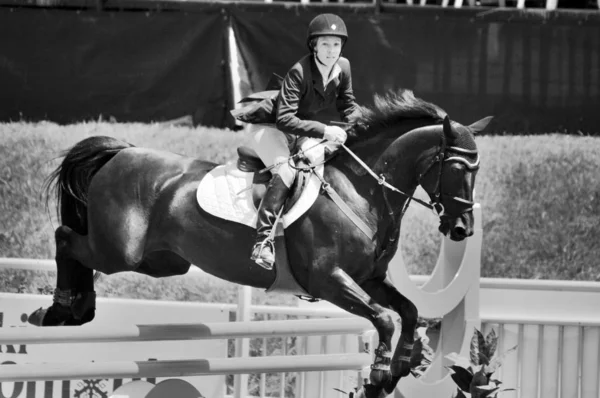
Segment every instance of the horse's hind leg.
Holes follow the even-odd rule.
[[[383,280],[371,280],[366,282],[361,285],[371,297],[384,307],[392,309],[399,314],[402,320],[401,333],[398,343],[395,349],[391,364],[391,369],[392,379],[386,384],[385,389],[390,394],[394,389],[401,378],[407,376],[410,372],[410,359],[412,352],[414,341],[414,335],[418,320],[418,312],[416,306],[396,289],[387,277]]]
[[[93,276],[93,270],[82,265],[78,258],[86,258],[89,252],[86,237],[78,234],[66,226],[61,226],[55,231],[57,275],[57,283],[52,306],[46,309],[40,308],[29,316],[29,323],[39,326],[79,325],[92,321],[95,315],[95,296]]]

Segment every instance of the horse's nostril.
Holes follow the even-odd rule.
[[[462,237],[466,237],[467,236],[467,232],[465,228],[461,226],[456,226],[454,229],[455,234],[458,236]]]

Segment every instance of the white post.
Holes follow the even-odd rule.
[[[250,286],[238,286],[238,306],[236,316],[236,322],[245,322],[251,320],[251,303],[252,291]],[[248,395],[248,374],[238,374],[234,376],[234,398],[246,398]],[[235,353],[235,357],[249,357],[249,338],[236,338]]]
[[[469,343],[474,327],[480,327],[479,314],[479,283],[482,234],[481,211],[480,204],[475,204],[473,211],[475,220],[473,237],[461,242],[453,242],[444,237],[437,263],[428,281],[423,286],[415,286],[406,270],[400,249],[390,262],[388,271],[394,285],[417,306],[420,315],[425,318],[443,318],[440,340],[432,366],[422,379],[403,378],[397,386],[405,397],[419,396],[436,397],[450,396],[457,388],[444,366],[449,365],[444,356],[452,351],[468,357]]]
[[[229,67],[230,71],[233,94],[234,108],[238,108],[242,105],[238,103],[241,99],[241,79],[239,71],[240,65],[240,59],[238,56],[239,50],[238,50],[234,32],[231,23],[231,18],[228,23],[228,33],[229,55],[228,53],[229,61]],[[241,122],[236,121],[236,125],[242,125]]]

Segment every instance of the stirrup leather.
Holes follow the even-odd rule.
[[[273,240],[269,238],[265,238],[262,242],[257,242],[254,246],[252,251],[251,260],[260,266],[268,270],[273,269],[275,250]],[[263,253],[266,248],[270,249],[272,256],[272,261],[269,261],[263,257]]]

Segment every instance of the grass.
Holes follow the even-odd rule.
[[[600,281],[600,271],[597,266],[600,249],[600,183],[596,173],[600,168],[600,138],[549,134],[544,136],[485,136],[476,138],[482,158],[482,167],[477,178],[477,199],[483,206],[484,243],[482,259],[482,276],[491,277],[581,280]],[[126,140],[136,145],[160,148],[221,163],[234,159],[236,146],[249,142],[248,134],[226,130],[158,125],[93,123],[64,126],[48,123],[0,123],[0,257],[53,258],[53,232],[57,225],[55,215],[47,212],[39,195],[43,180],[58,163],[59,153],[81,139],[93,135],[109,135]],[[209,276],[167,278],[158,280],[143,276],[119,274],[102,278],[98,288],[99,296],[110,296],[229,302],[236,286]],[[431,271],[437,258],[441,238],[437,232],[437,219],[430,211],[413,204],[403,220],[401,250],[410,273],[426,274]],[[14,271],[1,271],[0,290],[33,292],[53,284],[53,276]],[[257,300],[271,300],[276,303],[287,302],[291,299],[258,293]]]
[[[592,137],[578,137],[558,135],[549,135],[540,137],[484,137],[481,144],[484,159],[488,159],[481,171],[478,188],[484,208],[484,217],[483,275],[498,277],[600,281],[600,270],[597,266],[600,253],[598,242],[600,235],[600,179],[597,174],[600,169],[600,139]]]

